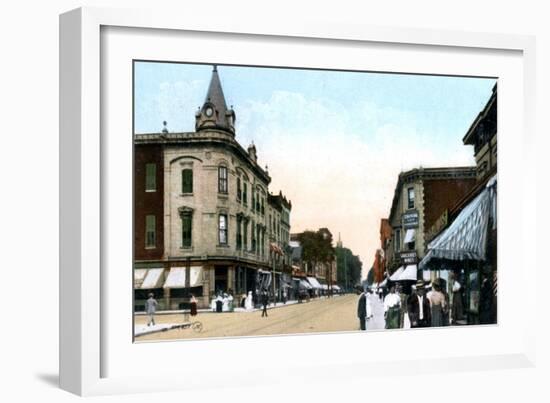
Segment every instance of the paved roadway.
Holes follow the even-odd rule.
[[[358,295],[351,294],[342,296],[311,301],[268,310],[268,318],[261,317],[261,311],[224,313],[199,313],[193,320],[202,321],[203,329],[199,334],[190,329],[175,329],[157,333],[140,336],[135,341],[187,339],[215,337],[257,336],[266,335],[327,332],[352,331],[359,330],[359,322],[356,316]],[[374,318],[369,321],[368,330],[384,329],[383,306],[377,297],[373,297]],[[183,322],[183,314],[171,314],[169,315],[158,315],[154,318],[157,324],[177,324]],[[141,325],[147,322],[147,316],[135,316],[135,325]]]

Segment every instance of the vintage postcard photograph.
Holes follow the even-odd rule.
[[[497,77],[446,76],[380,72],[263,67],[134,60],[133,65],[133,331],[135,342],[338,332],[366,332],[497,324]]]

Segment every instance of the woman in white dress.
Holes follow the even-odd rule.
[[[229,303],[228,294],[224,292],[222,302],[223,303],[222,307],[222,311],[224,312],[228,312],[229,310]]]
[[[252,291],[249,291],[245,301],[245,308],[248,312],[249,311],[253,309],[252,295]]]

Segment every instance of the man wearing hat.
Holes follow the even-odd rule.
[[[431,327],[431,310],[429,301],[425,294],[425,288],[423,280],[418,280],[416,284],[416,288],[409,298],[407,303],[408,313],[411,325],[412,328],[423,327]]]
[[[156,309],[158,304],[154,297],[154,293],[149,293],[148,296],[149,297],[147,301],[146,302],[146,312],[149,318],[149,320],[147,324],[147,326],[153,325],[154,327],[155,323],[154,316],[156,312]]]

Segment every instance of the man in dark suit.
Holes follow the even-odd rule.
[[[430,303],[425,294],[424,282],[421,280],[417,280],[416,289],[409,297],[407,303],[408,313],[411,325],[412,328],[425,327],[431,327],[431,310]]]

